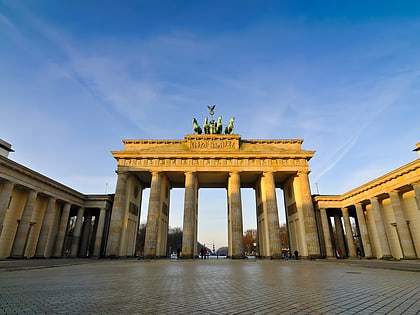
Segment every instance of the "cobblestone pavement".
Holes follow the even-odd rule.
[[[213,314],[397,314],[420,314],[420,273],[412,270],[420,266],[418,262],[395,264],[384,262],[336,261],[224,260],[197,260],[181,261],[158,260],[154,261],[140,260],[69,260],[17,261],[0,261],[0,314]],[[388,264],[395,267],[385,269]],[[408,270],[402,266],[411,266]]]

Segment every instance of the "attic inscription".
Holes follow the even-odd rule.
[[[239,143],[237,139],[190,139],[189,142],[189,148],[192,149],[213,149],[234,150],[239,149]]]

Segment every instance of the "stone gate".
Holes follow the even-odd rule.
[[[320,247],[308,176],[309,171],[308,162],[316,152],[301,149],[303,140],[245,140],[235,134],[203,134],[199,133],[186,135],[183,140],[123,140],[124,150],[111,152],[118,163],[118,178],[108,238],[107,256],[129,256],[134,254],[136,234],[140,216],[142,192],[144,188],[150,188],[144,256],[150,258],[166,256],[166,246],[168,230],[171,188],[185,188],[183,224],[182,258],[193,258],[197,256],[198,192],[200,188],[226,188],[228,209],[228,256],[232,258],[244,258],[241,188],[253,188],[255,192],[259,255],[273,258],[282,257],[279,228],[278,204],[275,188],[284,189],[284,198],[291,251],[297,249],[302,257],[320,257]]]

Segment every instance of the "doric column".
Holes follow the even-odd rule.
[[[378,197],[374,197],[370,199],[370,200],[372,207],[374,220],[374,224],[376,228],[379,245],[379,249],[381,254],[380,257],[377,253],[377,258],[379,258],[390,257],[391,255],[389,246],[385,229],[383,221],[380,207]]]
[[[90,242],[90,234],[92,226],[91,221],[92,223],[92,215],[91,210],[87,210],[85,214],[84,222],[82,230],[81,239],[81,243],[80,247],[79,254],[82,257],[86,257],[88,254],[88,250]]]
[[[47,237],[43,256],[48,258],[52,256],[52,252],[56,235],[58,228],[58,219],[59,221],[58,214],[59,214],[56,205],[56,199],[54,198],[50,198],[50,199],[43,225],[43,229],[45,228],[47,232],[46,235]]]
[[[78,257],[78,252],[80,243],[80,239],[82,227],[84,211],[84,208],[81,207],[78,211],[76,220],[75,229],[74,227],[72,242],[70,254],[71,257]]]
[[[28,195],[23,212],[19,225],[16,235],[15,241],[14,243],[12,255],[15,257],[23,257],[30,227],[31,216],[34,209],[35,203],[37,196],[37,192],[33,190],[29,190]]]
[[[108,256],[119,256],[120,249],[119,251],[121,235],[122,237],[123,221],[125,216],[127,200],[127,181],[128,173],[119,171],[118,176],[115,195],[111,215],[109,230],[108,235],[107,248],[106,252]]]
[[[356,203],[355,206],[359,230],[362,241],[365,257],[372,257],[372,251],[369,236],[365,219],[363,211],[362,204],[360,203]]]
[[[38,227],[40,224],[40,231],[35,254],[38,257],[50,257],[50,253],[49,250],[52,246],[50,237],[50,233],[52,229],[54,221],[56,217],[56,199],[52,197],[48,197],[48,202],[43,219],[38,222]]]
[[[48,202],[46,202],[44,197],[38,195],[37,199],[40,202],[36,201],[31,217],[30,221],[28,234],[26,243],[25,247],[24,256],[26,258],[31,258],[37,255],[36,254],[37,246],[40,235],[43,220]]]
[[[14,186],[14,183],[10,182],[6,182],[3,184],[3,188],[0,193],[0,238],[2,234],[3,224],[3,223],[6,213],[9,207],[10,199],[11,198]]]
[[[390,191],[389,194],[395,219],[397,233],[402,250],[403,258],[410,259],[415,259],[416,257],[415,251],[413,245],[413,243],[407,223],[407,220],[405,219],[403,211],[399,194],[397,191]]]
[[[153,172],[152,175],[151,185],[149,199],[148,215],[146,229],[145,242],[144,253],[145,257],[150,258],[154,258],[157,254],[158,228],[160,214],[161,200],[161,174],[158,172]]]
[[[65,202],[62,212],[59,227],[56,243],[55,251],[54,255],[55,257],[59,257],[63,255],[63,252],[62,254],[64,244],[65,236],[67,229],[70,210],[71,208],[71,204]]]
[[[418,211],[419,209],[420,211],[420,183],[414,183],[416,184],[412,184],[412,186],[415,192],[415,197]]]
[[[329,225],[329,221],[327,215],[326,209],[324,208],[320,208],[320,213],[322,226],[324,237],[326,249],[326,253],[327,257],[334,257],[333,247],[332,247],[330,231]]]
[[[266,199],[262,201],[266,203],[267,219],[267,224],[269,239],[269,243],[268,245],[271,257],[276,258],[282,257],[281,248],[281,243],[279,223],[278,211],[276,195],[275,187],[274,176],[272,172],[264,172],[263,177],[263,184],[262,186],[264,199]]]
[[[308,257],[315,256],[320,256],[320,249],[318,236],[316,223],[311,194],[308,173],[310,173],[306,171],[304,172],[298,172],[299,185],[300,187],[302,201],[302,205],[304,218],[305,234],[307,246],[308,253]]]
[[[101,208],[100,211],[95,240],[94,251],[93,256],[96,257],[100,257],[101,255],[101,250],[105,221],[106,212],[106,208]]]
[[[242,209],[241,197],[240,184],[240,176],[238,172],[233,172],[229,174],[228,185],[228,197],[230,213],[230,227],[232,247],[231,256],[233,258],[244,258],[243,237],[243,232]]]
[[[10,205],[6,205],[7,209],[3,221],[3,227],[0,236],[0,259],[2,259],[11,256],[12,247],[15,239],[16,233],[18,227],[18,223],[20,212],[17,208],[16,200],[15,198]]]
[[[348,210],[345,206],[344,208],[342,208],[343,219],[345,227],[345,235],[348,247],[349,252],[349,256],[353,258],[356,257],[356,252],[354,244],[353,234],[349,217]]]
[[[183,231],[182,254],[182,258],[194,258],[194,249],[197,237],[196,232],[196,218],[197,196],[196,182],[197,180],[196,173],[190,172],[185,172],[185,187],[184,208]]]
[[[341,250],[343,254],[345,251],[344,234],[341,220],[341,216],[337,213],[334,214],[334,219],[336,234],[338,244],[335,245],[339,248],[336,248],[336,250],[342,249]]]

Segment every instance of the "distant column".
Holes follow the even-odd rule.
[[[56,199],[53,197],[48,197],[48,202],[43,219],[39,221],[40,231],[38,240],[36,248],[36,257],[50,257],[50,250],[52,245],[50,237],[52,237],[51,232],[53,228],[54,221],[56,218],[57,213],[56,208]]]
[[[372,257],[372,250],[371,246],[368,232],[364,214],[363,211],[362,204],[360,203],[356,203],[355,205],[357,218],[359,229],[360,234],[362,241],[365,257]]]
[[[8,208],[3,220],[3,228],[0,235],[0,259],[8,257],[11,255],[12,248],[14,240],[15,240],[16,232],[18,225],[18,220],[20,215],[14,201],[13,204],[5,206]]]
[[[147,220],[145,240],[144,255],[148,258],[156,258],[157,253],[158,227],[161,208],[161,174],[158,172],[153,172],[152,175],[151,185],[149,199],[148,217]]]
[[[71,257],[78,257],[78,252],[80,243],[80,239],[82,227],[84,211],[85,209],[81,207],[78,211],[77,215],[76,222],[73,234],[71,249],[70,254]]]
[[[316,256],[320,256],[320,250],[319,241],[314,211],[311,194],[309,182],[308,171],[298,172],[298,176],[300,189],[301,192],[302,204],[304,219],[305,235],[307,246],[308,253],[307,253],[309,257]]]
[[[43,256],[48,258],[52,256],[52,252],[55,238],[57,233],[58,227],[58,220],[59,220],[58,216],[59,212],[56,206],[56,198],[50,198],[50,199],[43,225],[43,230],[45,227],[46,233],[46,240],[44,252]]]
[[[81,257],[87,257],[88,254],[89,256],[88,250],[90,242],[90,234],[92,226],[91,221],[92,223],[92,215],[91,210],[87,210],[85,214],[84,223],[82,232],[81,237],[81,243],[79,252]]]
[[[38,193],[34,190],[29,190],[28,195],[23,212],[19,225],[16,236],[13,249],[13,253],[12,253],[14,257],[23,257],[30,227],[31,216],[34,209],[36,199]]]
[[[108,256],[119,256],[120,252],[120,242],[122,237],[123,223],[125,216],[126,209],[127,205],[127,183],[128,173],[119,171],[114,200],[113,207],[112,207],[110,223],[108,235],[107,248],[106,252]]]
[[[93,257],[100,257],[101,255],[101,249],[102,245],[103,233],[104,229],[106,212],[106,208],[101,208],[100,211],[98,224],[96,234],[95,241]]]
[[[372,207],[374,220],[374,224],[376,228],[379,245],[379,249],[381,253],[380,257],[376,257],[378,258],[391,257],[391,254],[385,229],[382,217],[379,201],[377,197],[374,197],[370,199],[370,200]]]
[[[356,252],[354,244],[353,234],[352,230],[349,216],[348,212],[348,208],[344,207],[345,208],[342,208],[343,219],[345,227],[345,235],[349,252],[349,256],[352,258],[356,258]]]
[[[196,173],[192,172],[185,172],[185,186],[184,209],[183,230],[182,253],[182,258],[194,258],[194,249],[196,237],[196,219],[197,195],[196,182],[197,180]]]
[[[231,258],[244,258],[243,235],[242,206],[241,200],[240,181],[240,176],[238,172],[233,172],[229,174],[228,185],[228,198],[230,206],[230,222],[231,228],[229,229],[232,233],[231,238],[232,245]]]
[[[416,184],[412,184],[413,190],[414,188],[416,202],[417,206],[417,209],[420,210],[420,183],[414,183]]]
[[[68,222],[71,206],[71,204],[65,202],[62,212],[59,227],[56,243],[56,246],[54,255],[55,257],[59,257],[63,255],[63,252],[62,254],[64,244],[65,236],[67,230]]]
[[[3,188],[0,193],[0,239],[2,235],[2,233],[3,225],[5,216],[8,209],[14,186],[14,183],[10,182],[7,182],[3,184]]]
[[[344,234],[341,219],[341,217],[339,213],[335,213],[334,215],[334,219],[336,234],[338,245],[337,243],[338,248],[336,248],[336,250],[341,249],[344,254],[345,251]]]
[[[328,258],[334,257],[333,247],[332,247],[330,231],[328,218],[327,213],[325,208],[320,208],[320,213],[322,226],[324,237],[326,249],[326,254]]]
[[[32,213],[29,225],[30,225],[29,229],[26,243],[25,247],[24,256],[26,258],[31,258],[36,256],[36,252],[41,230],[43,219],[45,215],[47,203],[46,203],[44,198],[38,195],[37,200],[40,200],[39,204],[37,201],[36,203],[32,212]]]
[[[416,254],[414,248],[413,243],[407,223],[407,220],[405,219],[401,204],[399,193],[396,191],[390,191],[389,194],[395,219],[396,226],[395,226],[399,240],[402,250],[403,258],[408,259],[416,259]]]
[[[264,172],[263,177],[263,183],[262,187],[265,200],[267,215],[267,224],[269,239],[268,237],[269,243],[268,245],[270,253],[270,256],[274,258],[282,258],[280,233],[278,211],[277,202],[275,188],[274,176],[272,172]]]

